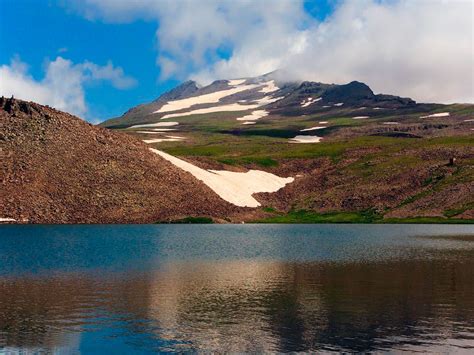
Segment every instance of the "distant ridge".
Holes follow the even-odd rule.
[[[261,106],[271,113],[286,114],[293,114],[295,107],[299,107],[302,100],[309,94],[320,98],[329,105],[332,105],[343,102],[346,106],[392,108],[414,107],[417,103],[411,99],[392,95],[374,94],[370,87],[362,82],[354,81],[342,85],[321,83],[309,81],[295,82],[286,81],[281,79],[282,75],[278,70],[261,76],[231,80],[218,80],[204,87],[199,87],[195,81],[186,81],[149,103],[140,105],[132,108],[119,117],[105,121],[101,125],[105,127],[119,128],[137,124],[154,122],[165,115],[157,113],[167,102],[216,93],[235,87],[234,82],[239,82],[239,85],[247,85],[248,89],[226,97],[214,103],[204,103],[189,108],[201,108],[217,107],[221,105],[237,104],[241,102],[249,102],[261,100],[265,95],[259,90],[253,86],[263,86],[269,83],[275,83],[278,89],[272,92],[268,96],[276,99]],[[314,107],[307,107],[302,114],[309,114],[313,112]]]

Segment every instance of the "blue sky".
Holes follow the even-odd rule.
[[[137,80],[137,85],[126,90],[115,89],[107,83],[86,83],[85,98],[89,108],[85,116],[92,120],[100,120],[120,115],[132,106],[153,100],[161,94],[179,84],[181,78],[171,78],[160,80],[160,68],[156,63],[156,54],[159,43],[155,38],[155,33],[160,21],[139,19],[130,23],[110,23],[98,20],[91,21],[72,10],[59,1],[35,0],[1,0],[0,5],[0,64],[9,64],[14,55],[29,65],[29,72],[38,81],[44,74],[45,60],[54,60],[58,55],[77,63],[87,60],[104,66],[111,59],[114,65],[122,67],[126,74]],[[331,4],[326,1],[308,1],[303,5],[313,17],[324,18],[331,11]],[[225,58],[229,55],[228,51],[221,49],[219,56]]]
[[[405,95],[429,101],[469,101],[472,97],[472,79],[466,79],[466,71],[472,68],[472,34],[466,34],[472,26],[472,3],[465,1],[445,9],[442,2],[378,1],[364,0],[347,2],[332,0],[257,0],[252,2],[207,0],[198,1],[140,0],[134,2],[121,0],[1,0],[0,7],[0,94],[10,94],[52,105],[77,114],[93,122],[120,115],[132,106],[152,100],[185,79],[192,78],[204,84],[214,79],[263,74],[278,67],[288,67],[296,78],[335,82],[364,80],[377,91]],[[439,82],[459,78],[457,84],[450,83],[444,92],[435,95],[428,92],[434,87],[439,93]],[[417,53],[417,48],[425,48],[429,42],[432,56],[426,58],[428,65],[417,59],[426,55]],[[406,42],[405,27],[412,31],[410,48],[389,44]],[[421,22],[417,12],[425,15]],[[448,57],[444,54],[447,49],[452,55]],[[452,56],[464,56],[456,61]]]
[[[153,40],[157,25],[151,21],[138,21],[128,24],[106,24],[100,21],[90,21],[53,1],[33,0],[1,0],[0,5],[0,64],[9,64],[13,56],[17,55],[29,66],[30,72],[37,80],[44,76],[44,65],[47,58],[54,60],[58,55],[77,63],[87,60],[104,66],[108,60],[123,68],[126,73],[136,79],[138,84],[126,90],[115,89],[108,83],[89,83],[86,88],[86,98],[89,108],[86,117],[94,120],[118,116],[131,107],[144,102],[151,101],[164,91],[168,90],[177,84],[177,80],[158,81],[159,67],[155,64],[157,43]]]

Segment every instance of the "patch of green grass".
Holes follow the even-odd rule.
[[[227,148],[224,146],[213,145],[197,146],[189,146],[184,145],[180,146],[175,146],[168,148],[163,149],[168,153],[177,156],[197,156],[214,157],[218,157],[222,156],[227,152]]]
[[[471,183],[474,179],[474,170],[472,165],[466,164],[462,166],[457,166],[455,171],[452,174],[445,176],[445,178],[440,181],[437,186],[441,187],[453,184],[454,183]]]
[[[217,159],[217,162],[224,164],[231,165],[241,165],[254,164],[259,165],[265,167],[278,166],[278,162],[275,160],[270,158],[258,157],[247,157],[245,158],[223,158]]]
[[[270,158],[260,157],[247,157],[245,158],[223,158],[217,159],[217,163],[218,162],[229,165],[236,165],[255,164],[264,167],[273,167],[278,166],[278,162],[275,160]]]
[[[261,209],[264,210],[262,211],[269,213],[277,213],[277,211],[272,207],[265,207]]]
[[[205,217],[190,217],[192,216],[181,219],[175,220],[170,222],[166,222],[166,223],[177,224],[212,224],[215,222],[211,219],[213,218]]]
[[[430,176],[426,179],[423,182],[423,186],[427,186],[433,184],[435,184],[442,180],[445,176],[444,174],[440,174],[438,175],[434,175]]]
[[[242,158],[243,162],[251,164],[252,163],[254,163],[261,166],[266,167],[278,166],[278,162],[277,161],[270,158],[248,157],[250,158]]]
[[[474,224],[474,220],[470,219],[449,218],[439,217],[422,217],[400,218],[394,218],[382,219],[382,216],[372,210],[361,211],[357,212],[337,212],[319,213],[303,210],[291,211],[286,214],[282,214],[255,221],[255,223],[278,223],[287,224],[334,223],[372,223],[401,224],[405,223],[410,224],[422,223],[429,224]],[[265,212],[270,212],[277,213],[274,209],[268,208]]]
[[[474,202],[470,202],[465,205],[461,206],[462,207],[446,210],[445,210],[443,214],[447,217],[450,218],[458,215],[464,212],[469,209],[474,209]]]
[[[417,157],[404,155],[394,156],[385,156],[379,152],[370,153],[347,166],[344,170],[349,174],[362,177],[367,179],[371,179],[385,177],[390,177],[393,175],[398,174],[405,170],[411,169],[421,165],[422,163],[421,159]]]
[[[235,159],[231,158],[219,158],[221,159],[217,159],[217,162],[228,165],[237,165],[238,163],[239,162]]]
[[[202,132],[194,132],[191,140],[185,142],[171,143],[159,146],[168,153],[177,156],[203,156],[215,159],[222,162],[227,162],[234,165],[249,162],[255,162],[265,166],[267,163],[275,165],[266,158],[275,161],[283,159],[307,159],[323,157],[327,157],[336,162],[342,158],[345,152],[355,149],[373,149],[376,155],[382,154],[387,157],[387,164],[392,168],[409,165],[416,165],[417,161],[413,158],[400,158],[394,162],[390,158],[405,148],[416,149],[423,149],[427,147],[455,144],[450,140],[443,137],[439,139],[424,139],[416,143],[408,139],[372,136],[358,137],[334,141],[324,141],[314,144],[290,144],[286,138],[275,138],[263,136],[235,136],[227,134],[206,134]],[[456,145],[468,145],[472,142],[460,137]],[[361,167],[361,170],[367,170],[367,167]]]
[[[373,223],[381,219],[381,216],[372,210],[353,212],[335,212],[319,213],[303,210],[299,210],[297,211],[291,211],[286,214],[271,217],[256,221],[256,223],[330,223]]]
[[[433,217],[421,217],[399,218],[391,218],[383,219],[382,223],[388,223],[401,224],[405,223],[409,224],[413,223],[414,224],[474,224],[474,219],[465,219],[447,218],[435,216]]]
[[[400,207],[405,206],[415,201],[432,193],[432,190],[425,190],[421,192],[407,198],[398,205],[397,208]]]
[[[445,210],[443,213],[444,216],[448,218],[450,218],[460,214],[464,212],[466,210],[463,208],[459,208],[457,209],[453,209]]]
[[[360,136],[335,140],[323,139],[320,143],[310,144],[291,144],[287,137],[297,134],[302,127],[309,127],[318,124],[317,120],[321,119],[329,120],[330,124],[327,129],[318,131],[317,135],[325,135],[338,127],[365,124],[359,120],[341,117],[333,117],[323,118],[318,116],[280,117],[270,119],[266,118],[260,120],[252,127],[243,126],[236,118],[247,112],[232,112],[187,116],[177,119],[180,123],[178,131],[186,137],[185,141],[159,143],[157,147],[172,155],[185,157],[200,156],[207,157],[227,164],[236,165],[254,163],[264,166],[275,166],[275,162],[285,159],[308,159],[324,157],[328,157],[334,162],[340,161],[346,152],[356,149],[363,149],[371,152],[372,158],[383,157],[378,163],[385,161],[389,170],[378,166],[372,167],[365,166],[355,167],[362,175],[369,174],[374,170],[390,172],[402,166],[408,168],[420,163],[417,158],[394,158],[406,149],[413,150],[443,148],[447,146],[451,147],[472,146],[474,140],[469,136],[426,138],[417,140],[401,138],[374,136]],[[238,135],[226,133],[235,131]]]
[[[265,128],[257,129],[244,129],[238,128],[240,129],[235,129],[228,131],[223,131],[219,133],[230,134],[237,136],[263,136],[279,138],[291,138],[298,134],[299,134],[299,130],[292,130],[287,128],[279,129],[263,129]]]

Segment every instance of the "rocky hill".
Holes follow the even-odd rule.
[[[202,215],[219,218],[230,213],[236,208],[221,199],[211,190],[201,182],[149,150],[145,144],[129,135],[97,127],[69,114],[30,102],[0,98],[0,111],[1,172],[2,180],[0,218],[19,222],[42,223],[147,223]]]

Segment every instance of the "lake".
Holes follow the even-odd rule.
[[[251,352],[274,351],[385,351],[474,352],[474,226],[463,225],[111,225],[84,226],[0,226],[0,353],[36,352],[125,354],[164,351],[228,351]]]

